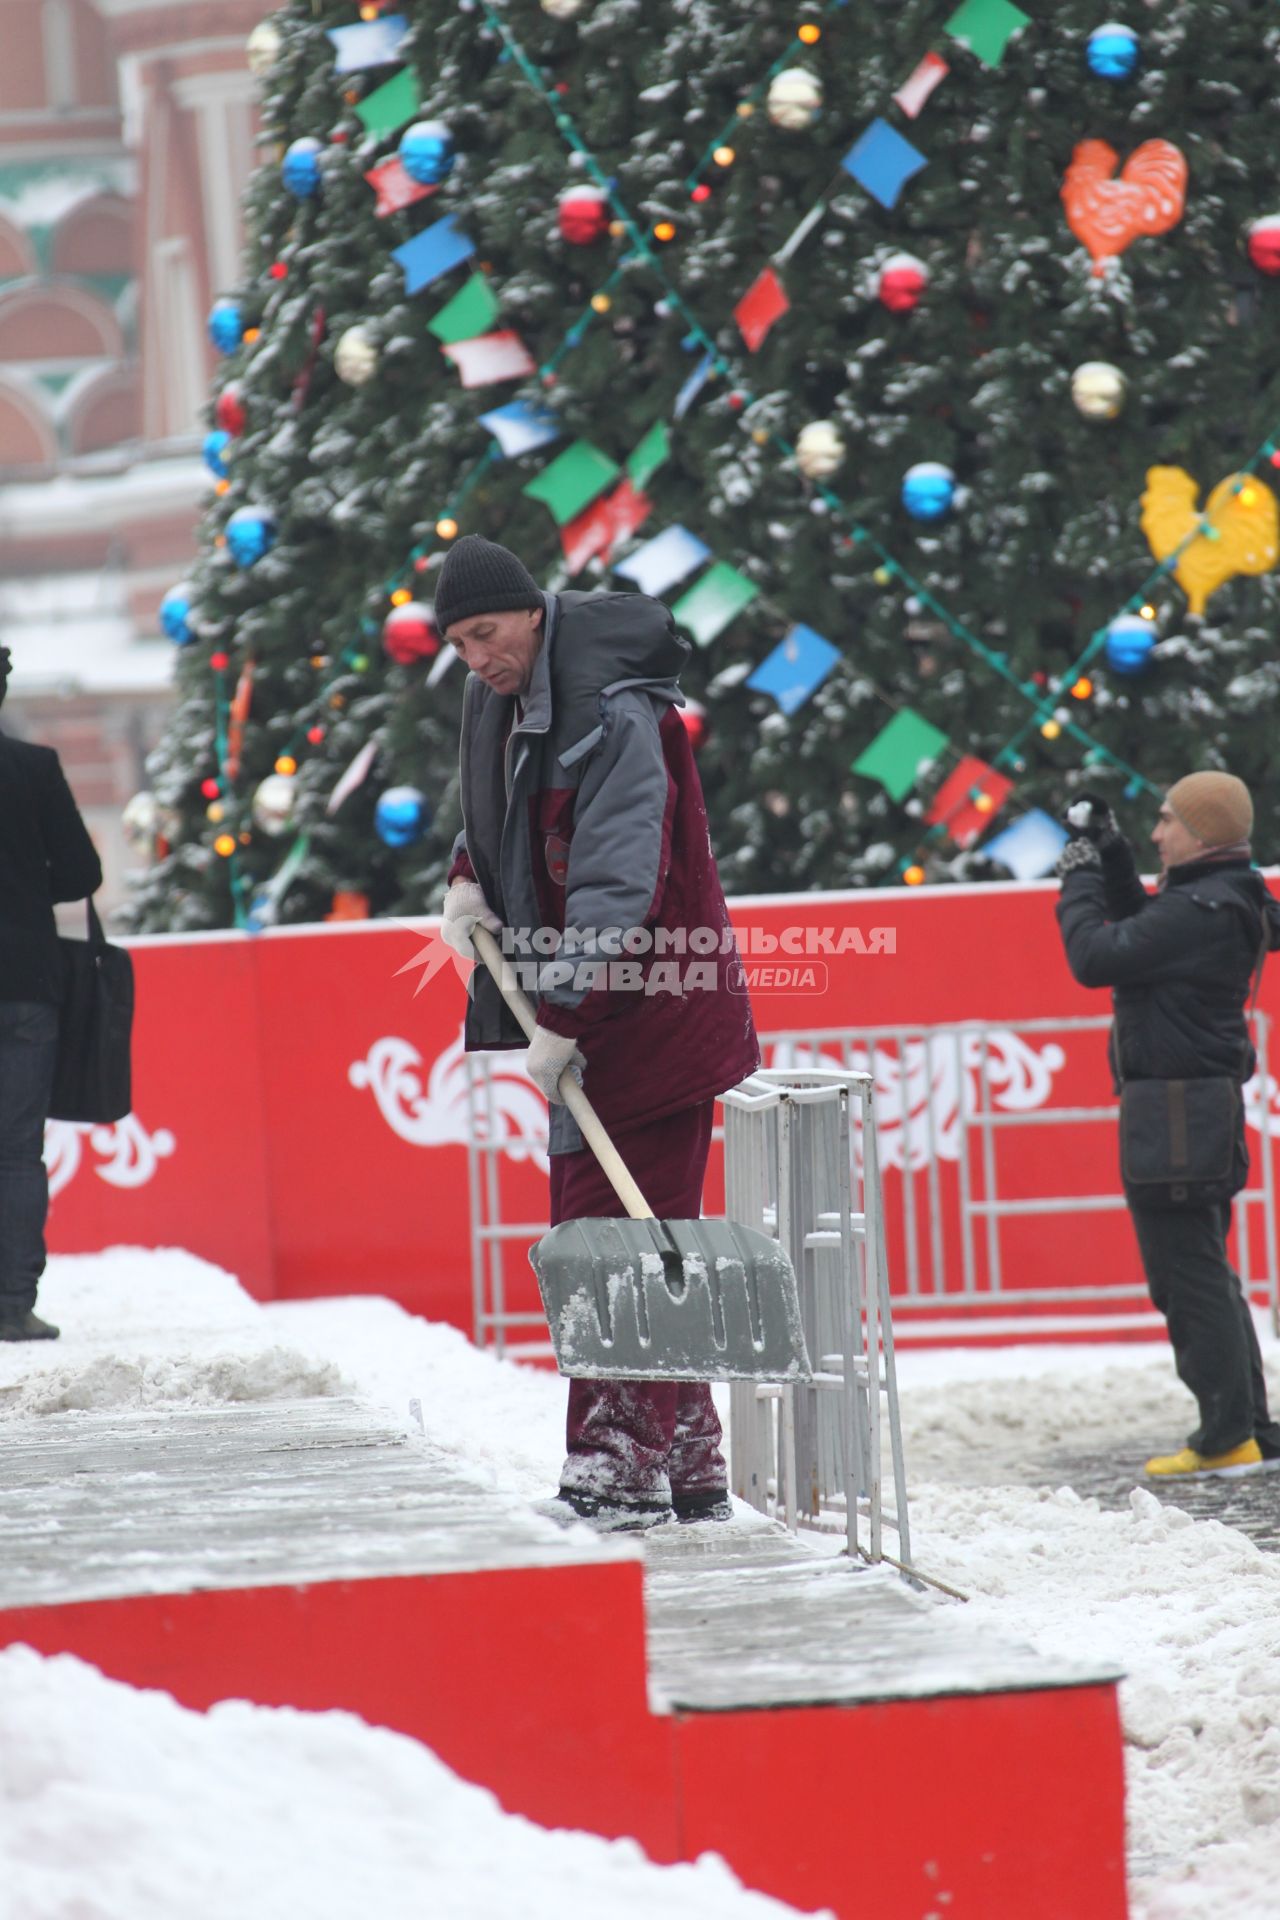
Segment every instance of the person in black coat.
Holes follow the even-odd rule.
[[[63,991],[62,964],[53,911],[54,902],[82,899],[97,890],[102,880],[101,864],[53,750],[22,742],[0,732],[0,1341],[57,1338],[58,1330],[34,1314],[39,1279],[44,1270],[48,1188],[42,1148],[57,1054],[58,1010]],[[7,691],[11,655],[0,647],[0,706]]]
[[[1056,908],[1069,966],[1082,986],[1111,988],[1115,1013],[1110,1043],[1115,1081],[1233,1079],[1243,1084],[1255,1071],[1246,1013],[1267,951],[1280,947],[1280,909],[1251,862],[1252,801],[1243,782],[1226,773],[1207,771],[1187,776],[1169,788],[1152,835],[1164,868],[1158,891],[1148,895],[1138,876],[1133,854],[1105,802],[1087,795],[1066,810],[1070,839],[1057,865],[1063,888]],[[1165,1318],[1179,1376],[1196,1397],[1201,1420],[1182,1450],[1149,1460],[1145,1471],[1155,1477],[1227,1476],[1258,1470],[1280,1457],[1280,1425],[1271,1420],[1259,1347],[1247,1297],[1227,1255],[1231,1200],[1174,1207],[1167,1188],[1125,1187],[1152,1300]],[[1241,1106],[1230,1187],[1237,1192],[1246,1182],[1249,1165]]]

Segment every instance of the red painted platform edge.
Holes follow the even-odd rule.
[[[506,1808],[541,1823],[635,1838],[659,1861],[678,1859],[672,1724],[648,1714],[641,1563],[616,1562],[213,1590],[0,1610],[0,1645],[22,1642],[47,1655],[69,1652],[134,1687],[161,1688],[197,1711],[229,1697],[310,1711],[341,1709],[420,1740],[461,1776],[490,1788]]]
[[[1055,1690],[863,1705],[850,1713],[793,1709],[680,1718],[682,1846],[690,1859],[709,1849],[723,1854],[747,1884],[807,1910],[828,1905],[844,1920],[1076,1920],[1126,1920],[1123,1749],[1116,1688],[1109,1684]]]
[[[49,1656],[68,1652],[135,1686],[163,1688],[195,1710],[229,1697],[310,1711],[340,1709],[421,1740],[460,1775],[492,1790],[506,1808],[545,1825],[634,1837],[657,1862],[719,1852],[746,1884],[806,1908],[829,1905],[842,1920],[917,1920],[931,1910],[961,1920],[1124,1920],[1123,1761],[1114,1686],[906,1702],[655,1717],[647,1709],[642,1569],[636,1561],[143,1596],[0,1611],[0,1645],[22,1642]]]

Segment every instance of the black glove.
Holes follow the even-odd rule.
[[[1102,861],[1097,845],[1089,839],[1078,837],[1069,840],[1063,849],[1053,870],[1060,880],[1064,880],[1072,872],[1091,869],[1101,873]]]
[[[1060,820],[1072,839],[1082,839],[1103,850],[1121,837],[1118,822],[1106,799],[1095,793],[1083,792],[1066,806]]]

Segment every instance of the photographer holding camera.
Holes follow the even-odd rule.
[[[1280,909],[1251,863],[1252,800],[1242,780],[1207,770],[1181,778],[1166,793],[1152,837],[1164,868],[1156,893],[1149,895],[1138,877],[1134,856],[1105,800],[1086,793],[1067,808],[1063,821],[1071,836],[1056,867],[1063,884],[1057,912],[1069,967],[1082,986],[1112,988],[1111,1064],[1121,1103],[1121,1173],[1152,1300],[1166,1320],[1178,1375],[1198,1401],[1200,1420],[1183,1450],[1147,1461],[1147,1474],[1160,1477],[1236,1476],[1280,1460],[1280,1425],[1270,1419],[1259,1346],[1247,1297],[1226,1253],[1232,1198],[1246,1183],[1248,1168],[1241,1089],[1256,1065],[1246,1023],[1267,950],[1280,947]]]

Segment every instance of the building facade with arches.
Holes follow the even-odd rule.
[[[16,658],[6,727],[57,746],[105,859],[108,903],[122,895],[127,859],[118,817],[125,801],[145,784],[145,760],[169,708],[172,650],[159,631],[158,602],[188,564],[208,479],[198,454],[215,355],[204,330],[210,302],[237,282],[242,235],[240,200],[254,162],[255,98],[244,42],[263,11],[259,0],[0,0],[0,436],[0,636]]]

